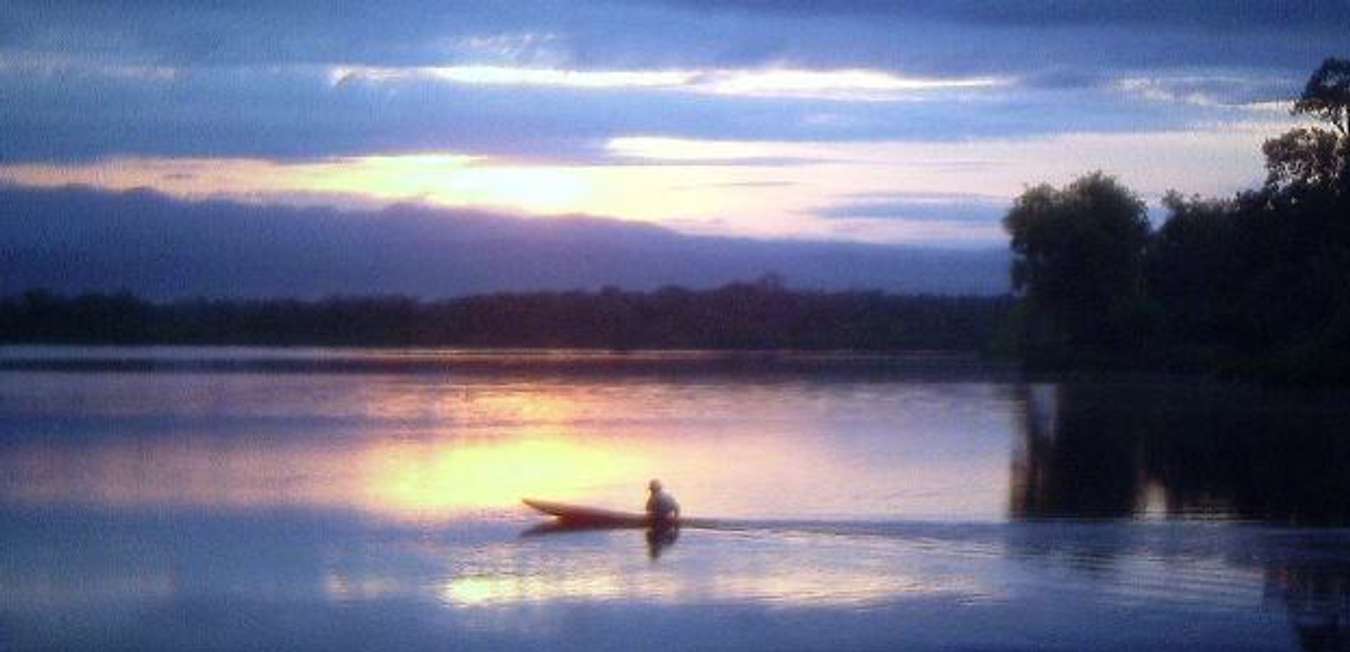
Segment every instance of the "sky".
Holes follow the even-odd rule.
[[[1223,196],[1261,181],[1261,142],[1295,125],[1288,104],[1321,60],[1350,51],[1350,0],[1243,0],[1231,2],[1007,0],[837,0],[602,0],[239,2],[8,0],[0,10],[0,178],[11,186],[84,186],[113,191],[144,187],[178,199],[369,210],[407,203],[541,219],[579,215],[652,224],[682,235],[975,249],[1007,246],[999,221],[1014,196],[1037,182],[1060,184],[1098,168],[1117,177],[1154,205],[1166,190]]]

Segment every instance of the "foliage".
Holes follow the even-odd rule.
[[[1327,58],[1308,80],[1303,93],[1293,108],[1293,113],[1310,115],[1329,124],[1343,137],[1350,136],[1350,60],[1331,58]]]
[[[1028,363],[1080,366],[1086,363],[1198,370],[1308,384],[1350,383],[1350,61],[1329,58],[1314,75],[1292,111],[1314,117],[1330,126],[1294,129],[1264,144],[1268,178],[1264,186],[1224,201],[1170,193],[1162,202],[1170,213],[1163,226],[1151,233],[1134,194],[1096,172],[1059,191],[1044,185],[1027,190],[1010,211],[1004,224],[1012,236],[1014,287],[1023,291],[1023,303],[1013,314],[1019,317]]]
[[[1293,129],[1278,137],[1265,142],[1263,148],[1268,174],[1266,182],[1267,186],[1278,191],[1302,188],[1330,188],[1335,186],[1345,172],[1345,153],[1342,149],[1342,138],[1332,131],[1315,127]]]
[[[334,297],[318,301],[270,300],[190,300],[154,304],[126,294],[63,297],[38,290],[0,300],[0,342],[506,347],[637,349],[975,350],[989,342],[1011,303],[1006,297],[901,296],[876,292],[808,292],[785,289],[780,278],[771,275],[752,283],[734,283],[717,289],[697,291],[672,286],[650,293],[606,288],[598,292],[547,292],[482,295],[429,303],[405,297]]]
[[[1350,195],[1350,59],[1327,58],[1310,77],[1301,96],[1294,104],[1291,114],[1311,116],[1331,128],[1297,129],[1266,143],[1267,167],[1270,172],[1268,183],[1282,189],[1294,185],[1316,188],[1342,195]]]
[[[1043,358],[1086,355],[1133,346],[1142,314],[1143,258],[1149,230],[1144,204],[1134,193],[1103,173],[1094,171],[1059,189],[1044,184],[1028,189],[1016,201],[1004,220],[1014,255],[1012,277],[1014,289],[1022,293],[1029,308],[1025,345]]]
[[[1162,325],[1167,337],[1195,342],[1213,349],[1231,344],[1231,340],[1241,337],[1244,325],[1239,304],[1233,301],[1244,276],[1245,243],[1243,234],[1232,217],[1234,202],[1183,196],[1172,191],[1162,201],[1171,215],[1150,240],[1147,257],[1147,288],[1168,316]]]

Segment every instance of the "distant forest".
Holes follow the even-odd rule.
[[[1132,191],[1102,173],[1091,173],[1060,189],[1045,184],[1028,189],[1014,203],[1003,224],[1011,236],[1013,284],[1019,299],[1012,326],[1022,359],[1033,368],[1127,367],[1195,372],[1307,385],[1350,384],[1350,60],[1331,58],[1313,73],[1292,112],[1318,124],[1294,129],[1263,144],[1268,176],[1263,186],[1224,200],[1169,193],[1164,202],[1171,214],[1156,230],[1148,221],[1144,204]]]
[[[893,351],[906,350],[976,351],[988,347],[1013,304],[1011,297],[908,296],[866,291],[822,292],[790,290],[773,274],[758,280],[698,291],[672,287],[646,293],[617,290],[489,294],[431,302],[403,297],[337,297],[320,300],[184,300],[152,303],[127,293],[64,296],[38,290],[0,300],[0,343],[23,343],[387,346],[749,350],[772,349]]]

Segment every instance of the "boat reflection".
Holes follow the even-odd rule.
[[[666,524],[664,525],[655,525],[647,529],[645,538],[647,543],[649,556],[653,561],[657,560],[666,549],[674,545],[679,536],[680,526],[676,524]]]
[[[618,526],[587,523],[577,523],[556,519],[532,526],[521,532],[520,536],[524,538],[585,532],[605,531],[619,529],[640,529],[644,531],[648,554],[653,561],[658,559],[665,550],[675,544],[680,536],[681,524],[671,524]]]

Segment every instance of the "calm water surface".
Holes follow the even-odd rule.
[[[1276,392],[1124,379],[1036,382],[954,358],[907,357],[204,349],[0,348],[0,649],[926,649],[1350,649],[1350,439],[1350,402],[1345,395]],[[673,542],[639,530],[529,534],[543,519],[518,503],[530,496],[635,510],[649,478],[662,477],[689,515],[716,519],[715,529],[684,529]]]

